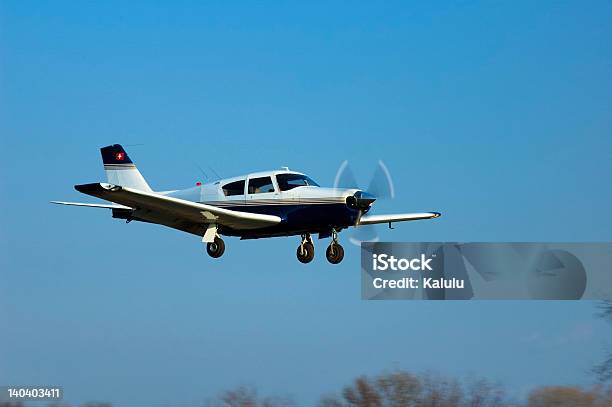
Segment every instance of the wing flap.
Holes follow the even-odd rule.
[[[231,210],[158,194],[157,193],[104,183],[91,183],[93,184],[76,185],[75,189],[80,192],[132,208],[136,211],[148,212],[174,219],[178,218],[199,224],[214,223],[236,229],[255,229],[273,225],[281,222],[281,218],[277,216],[251,213]]]
[[[441,214],[437,212],[424,212],[422,213],[410,213],[400,214],[378,215],[366,215],[362,216],[359,222],[359,225],[377,224],[382,223],[387,223],[418,220],[431,219],[436,218],[441,216]]]

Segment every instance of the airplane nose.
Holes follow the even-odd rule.
[[[348,206],[354,208],[364,210],[368,209],[376,199],[375,195],[362,191],[358,191],[352,196],[347,197],[346,201]]]

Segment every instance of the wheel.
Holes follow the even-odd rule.
[[[315,253],[314,250],[314,246],[311,242],[307,242],[302,245],[298,246],[297,251],[297,256],[298,260],[302,263],[307,263],[311,262],[314,258]]]
[[[337,243],[333,243],[328,246],[328,247],[326,251],[326,257],[328,261],[332,264],[337,264],[341,262],[343,260],[344,256],[344,250],[342,246]]]
[[[217,258],[222,256],[225,250],[225,246],[224,242],[221,238],[217,237],[215,237],[214,241],[207,244],[207,251],[210,256],[214,258]]]

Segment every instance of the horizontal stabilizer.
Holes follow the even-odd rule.
[[[50,201],[50,203],[62,205],[76,206],[87,207],[101,208],[112,209],[133,209],[131,208],[126,206],[115,204],[108,204],[86,203],[70,202],[58,201]]]

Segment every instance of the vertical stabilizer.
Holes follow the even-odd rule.
[[[101,148],[101,153],[105,171],[107,176],[108,183],[150,192],[152,191],[150,187],[125,151],[122,146],[118,144],[114,144],[106,147]]]

